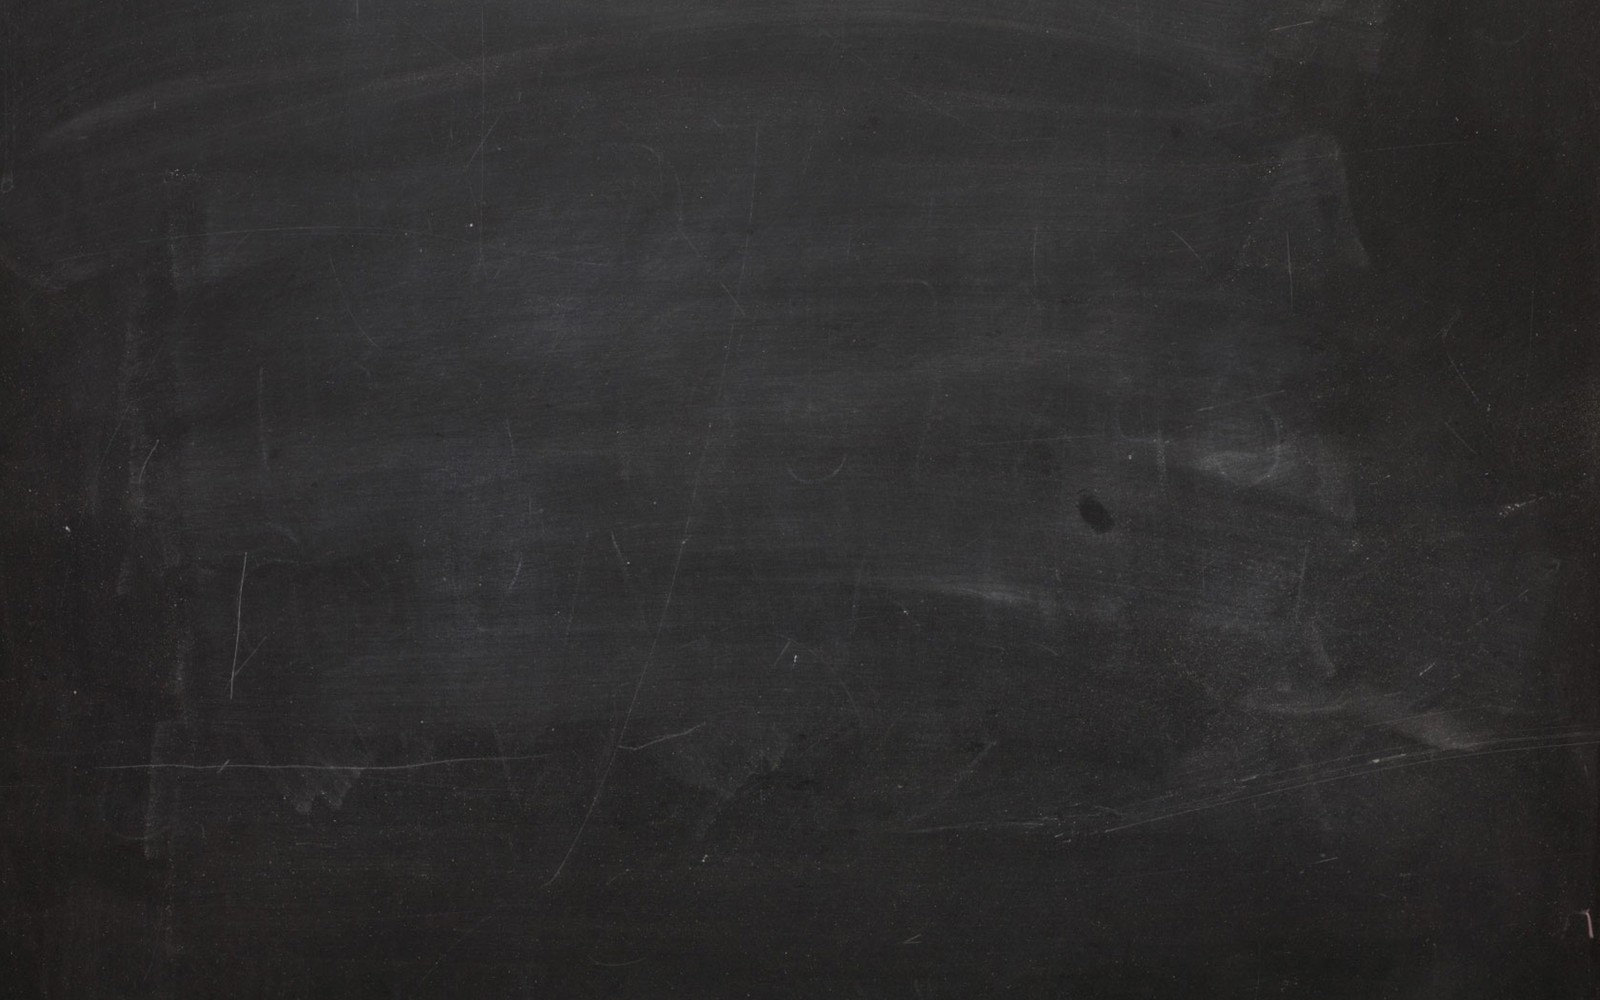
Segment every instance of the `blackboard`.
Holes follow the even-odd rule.
[[[0,8],[0,434],[4,980],[11,995],[65,997],[1585,997],[1594,990],[1596,540],[1597,16],[1582,0],[872,0],[456,0],[11,1]]]

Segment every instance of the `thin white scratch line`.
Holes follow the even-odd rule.
[[[790,468],[786,467],[786,471],[792,480],[805,485],[819,485],[827,482],[834,478],[843,468],[848,458],[847,452],[830,473],[818,479],[808,479],[797,474]]]
[[[958,770],[948,788],[926,809],[911,819],[922,820],[940,809],[980,765],[993,749],[1000,744],[996,741],[989,743],[970,761]]]
[[[1179,240],[1198,261],[1204,264],[1204,260],[1186,239],[1174,229],[1169,229],[1172,235]]]
[[[747,220],[747,227],[753,227],[753,220],[756,198],[759,163],[759,144],[760,128],[758,124],[755,129],[752,159],[752,170],[750,184],[749,210]]]
[[[1252,402],[1285,394],[1287,390],[1277,390],[1253,396],[1198,408],[1193,413],[1207,412],[1229,406]]]
[[[615,743],[608,752],[596,789],[568,848],[550,878],[544,883],[544,887],[551,885],[559,878],[579,843],[590,819],[601,798],[614,763],[617,751],[621,749],[638,702],[639,696],[653,661],[671,604],[683,554],[689,540],[689,528],[693,515],[692,502],[691,511],[685,521],[684,533],[679,545],[661,614],[645,659],[638,676]],[[705,461],[702,453],[701,466]]]
[[[1440,337],[1441,341],[1446,340],[1456,324],[1462,316],[1462,312],[1458,307],[1452,314],[1441,331]]]
[[[563,639],[563,648],[570,644],[570,635],[576,610],[577,603],[582,584],[588,546],[590,538],[590,532],[586,530],[575,580],[573,592]]]
[[[660,743],[690,735],[704,727],[707,723],[703,722],[692,727],[678,732],[666,734],[636,745],[620,745],[617,749],[629,751],[639,751]]]
[[[668,163],[673,172],[677,194],[676,228],[679,236],[706,268],[709,272],[712,266],[703,253],[690,237],[684,227],[683,206],[683,195],[681,181],[675,167]],[[738,315],[748,318],[736,294],[712,271],[711,278],[731,301]]]
[[[242,629],[242,599],[248,563],[248,550],[243,554],[236,605],[236,631],[233,652],[233,661],[230,670],[228,693],[229,699],[233,700],[234,690],[234,681],[238,674],[239,668],[238,656]]]
[[[884,73],[863,57],[850,50],[835,36],[825,30],[820,33],[832,41],[847,55],[885,83],[925,106],[932,112],[974,131],[992,141],[1001,141],[998,135],[962,118],[947,110],[911,88],[899,80]]]
[[[1442,141],[1394,145],[1381,147],[1371,147],[1351,151],[1358,153],[1394,151],[1425,148],[1465,145],[1469,142],[1462,140]]]
[[[1295,593],[1293,618],[1297,621],[1300,619],[1303,600],[1303,591],[1308,568],[1309,555],[1311,547],[1311,542],[1307,541],[1304,546]]]
[[[159,437],[152,446],[145,459],[142,463],[136,476],[136,482],[142,483],[146,468],[150,460],[160,443]]]
[[[99,462],[96,467],[97,472],[104,464],[114,444],[124,422],[127,416],[127,408],[125,408],[118,420],[108,440]]]
[[[1481,618],[1465,631],[1472,632],[1504,611],[1513,603],[1520,600],[1526,596],[1529,589],[1525,588],[1513,599],[1504,603],[1497,608]]]
[[[327,260],[338,290],[343,308],[357,330],[368,343],[376,349],[380,346],[368,333],[355,314],[347,296],[342,282],[330,253],[328,253]]]
[[[1293,311],[1295,306],[1295,298],[1292,259],[1292,252],[1289,234],[1285,233],[1286,264],[1288,281],[1289,303],[1290,310]]]
[[[463,172],[466,172],[483,149],[487,140],[503,119],[505,113],[503,111],[482,135],[478,144],[466,163],[463,167]]]
[[[506,590],[506,594],[509,595],[514,587],[519,577],[523,564],[523,560],[519,558],[510,582]]]
[[[1475,402],[1484,407],[1486,412],[1490,409],[1488,405],[1484,403],[1470,384],[1451,354],[1446,349],[1445,353],[1448,361],[1460,380],[1468,390]]]
[[[414,994],[437,970],[452,952],[505,907],[506,903],[502,901],[489,908],[471,925],[462,931],[440,954],[434,962],[408,993]]]
[[[1454,427],[1448,420],[1444,420],[1443,425],[1448,429],[1458,442],[1459,442],[1472,454],[1477,455],[1477,452]]]
[[[1510,753],[1521,753],[1553,749],[1600,745],[1600,739],[1588,738],[1575,740],[1538,743],[1524,746],[1501,747],[1424,755],[1396,762],[1386,762],[1384,758],[1373,759],[1376,766],[1349,768],[1342,772],[1289,783],[1255,793],[1206,802],[1193,806],[1135,820],[1102,830],[1107,834],[1277,795],[1284,794],[1333,782],[1372,775],[1426,764],[1439,763]]]
[[[729,364],[734,346],[733,333],[740,317],[749,318],[739,301],[738,293],[742,293],[748,259],[749,238],[747,234],[737,294],[719,279],[715,280],[731,301],[733,309],[729,324],[729,338],[725,343],[715,397],[697,462],[680,539],[658,621],[614,744],[610,747],[594,793],[569,846],[553,873],[541,888],[549,887],[558,879],[578,846],[606,786],[618,752],[622,748],[644,684],[652,665],[671,607],[684,553],[692,535],[692,526],[698,507],[698,497],[717,419],[724,397]],[[678,233],[704,263],[704,258],[682,227],[682,187],[674,167],[674,174],[678,189]]]
[[[387,765],[348,764],[344,765],[235,763],[228,759],[220,765],[210,764],[162,763],[114,765],[99,766],[96,770],[160,770],[215,771],[220,773],[222,769],[272,771],[361,771],[384,772],[405,771],[467,763],[503,763],[541,759],[548,755],[466,757],[431,760],[407,764]]]
[[[244,660],[239,663],[237,667],[233,672],[234,679],[241,674],[267,639],[270,638],[270,634],[267,636],[263,636],[247,655]],[[229,679],[231,684],[232,678]]]

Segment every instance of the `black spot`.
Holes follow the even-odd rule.
[[[1097,533],[1103,534],[1113,529],[1116,522],[1107,510],[1093,495],[1086,492],[1081,497],[1078,504],[1078,511],[1083,520]]]

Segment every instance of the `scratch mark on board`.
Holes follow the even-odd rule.
[[[1446,427],[1459,443],[1475,456],[1477,452],[1454,427],[1449,420],[1444,420],[1442,424]]]
[[[1473,400],[1487,412],[1491,409],[1478,395],[1447,348],[1444,353],[1451,367],[1471,396]]]
[[[1289,311],[1295,311],[1295,292],[1291,240],[1286,232],[1285,237],[1286,265],[1288,284]]]
[[[1180,234],[1174,229],[1169,229],[1169,231],[1195,258],[1204,267],[1204,260],[1190,243]]]
[[[236,629],[233,650],[233,660],[230,670],[228,694],[231,701],[234,695],[234,682],[241,668],[239,662],[239,650],[242,631],[242,600],[248,564],[248,550],[243,555],[236,602]]]
[[[233,679],[242,673],[264,643],[271,636],[264,636],[252,649],[242,662],[238,663],[237,667],[234,669],[230,678],[230,699],[232,696],[232,687]]]
[[[264,367],[258,367],[256,399],[257,419],[258,445],[263,474],[271,475],[264,409]]]
[[[748,259],[748,235],[745,244],[745,260],[741,266],[738,293],[729,290],[720,279],[715,279],[732,302],[733,312],[730,316],[713,405],[710,409],[696,464],[682,528],[660,613],[615,740],[610,744],[594,792],[566,851],[550,876],[540,888],[548,888],[558,880],[581,842],[589,822],[603,795],[618,753],[622,749],[669,616],[685,553],[690,541],[706,464],[718,418],[723,408],[730,360],[737,344],[742,344],[742,336],[734,337],[740,317],[747,317],[737,295],[742,293]],[[703,261],[682,225],[682,182],[678,186],[678,232]]]
[[[1338,781],[1367,777],[1405,768],[1506,754],[1600,745],[1599,733],[1576,734],[1581,738],[1565,740],[1547,740],[1520,746],[1497,745],[1507,740],[1493,740],[1458,750],[1434,751],[1421,754],[1403,754],[1374,758],[1366,766],[1346,767],[1331,774],[1318,775],[1249,794],[1229,796],[1137,819],[1104,829],[1102,833],[1112,833],[1318,786]]]
[[[658,744],[690,735],[704,727],[707,723],[703,722],[684,730],[659,736],[640,744],[619,746],[618,749],[633,752],[643,750]]]
[[[493,133],[504,117],[504,112],[501,113],[482,135],[479,142],[463,168],[463,172],[469,169],[474,161],[482,150],[489,136]]]
[[[1293,610],[1293,617],[1296,621],[1300,620],[1303,602],[1303,593],[1308,567],[1309,555],[1311,548],[1311,542],[1307,541],[1304,546],[1300,563],[1298,578],[1296,586]]]
[[[1034,296],[1037,297],[1038,287],[1038,246],[1039,226],[1033,227],[1031,255],[1031,264],[1032,276],[1031,289]]]
[[[880,80],[919,103],[935,114],[945,118],[975,132],[992,141],[1001,141],[998,135],[958,116],[943,108],[897,79],[881,71],[866,59],[843,44],[836,36],[825,30],[820,33],[832,41],[836,46],[850,58],[865,68]]]
[[[525,755],[463,757],[436,759],[404,764],[382,765],[352,764],[305,764],[233,763],[230,758],[221,764],[157,763],[100,766],[95,769],[108,771],[131,770],[155,771],[160,770],[207,771],[220,773],[223,769],[267,771],[343,771],[366,772],[400,772],[428,768],[473,763],[503,763],[543,759],[547,754]]]
[[[799,483],[806,485],[820,485],[833,479],[843,468],[849,456],[845,454],[831,472],[824,476],[816,479],[808,479],[797,474],[790,468],[786,467],[786,471],[790,478]]]
[[[379,348],[377,342],[370,336],[354,313],[342,282],[330,253],[326,257],[339,293],[342,307],[357,331],[372,347]]]
[[[1505,602],[1493,611],[1481,618],[1469,627],[1466,631],[1470,632],[1474,631],[1502,613],[1513,603],[1520,600],[1526,596],[1530,589],[1525,588],[1514,598],[1510,601]]]
[[[747,220],[747,227],[753,227],[753,222],[756,199],[757,181],[759,174],[759,146],[760,130],[759,125],[755,128],[752,158],[749,205]]]
[[[575,615],[577,603],[583,580],[583,576],[590,537],[590,532],[586,530],[577,570],[563,638],[563,648],[570,644],[570,635]]]
[[[142,484],[146,469],[157,448],[160,443],[159,437],[152,446],[143,462],[141,464],[135,478],[135,482]]]

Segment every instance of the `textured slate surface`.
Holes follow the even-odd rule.
[[[605,996],[1584,997],[1594,989],[1595,607],[1596,17],[1582,2],[994,2],[216,3],[10,3],[0,18],[1,531],[5,980],[22,996]]]

